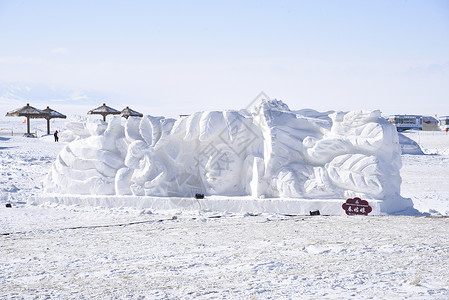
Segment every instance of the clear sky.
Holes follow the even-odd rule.
[[[312,108],[318,110],[380,109],[384,114],[409,113],[449,115],[449,1],[424,0],[296,1],[67,1],[24,0],[20,1],[0,0],[0,83],[24,87],[35,86],[67,90],[69,97],[62,99],[49,99],[50,103],[81,105],[84,94],[102,95],[97,104],[107,102],[119,110],[128,105],[146,114],[172,116],[203,110],[244,109],[262,90],[271,98],[283,100],[293,109]]]

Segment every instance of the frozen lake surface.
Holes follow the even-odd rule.
[[[0,231],[2,260],[0,278],[0,297],[105,298],[137,298],[145,296],[152,299],[177,298],[223,298],[234,299],[319,298],[430,299],[447,299],[449,295],[449,228],[448,161],[449,137],[445,133],[411,132],[405,134],[420,144],[426,155],[403,155],[401,195],[412,199],[416,207],[424,216],[375,216],[361,217],[333,216],[286,216],[274,214],[259,215],[222,213],[207,211],[153,211],[128,208],[108,208],[69,206],[52,204],[34,205],[27,202],[29,196],[41,193],[41,182],[64,143],[53,143],[53,136],[36,139],[17,137],[1,137],[0,144]],[[12,208],[4,207],[7,202],[12,203]]]

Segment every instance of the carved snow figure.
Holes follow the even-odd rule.
[[[281,100],[264,101],[250,111],[213,111],[199,112],[177,120],[158,117],[128,118],[112,117],[108,123],[102,121],[79,123],[68,123],[67,128],[71,131],[65,135],[73,139],[61,152],[44,182],[45,191],[51,193],[191,197],[197,193],[209,195],[242,196],[277,198],[329,199],[355,197],[391,201],[391,209],[399,208],[401,201],[393,202],[400,198],[399,191],[401,180],[399,171],[401,164],[398,137],[394,127],[382,118],[379,111],[327,112],[322,113],[311,110],[292,111]]]

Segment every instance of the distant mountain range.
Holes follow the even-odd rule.
[[[28,103],[33,106],[43,107],[57,104],[96,105],[100,105],[104,102],[109,102],[110,96],[100,92],[69,89],[58,87],[54,87],[43,85],[32,85],[12,83],[0,83],[0,104],[5,105],[19,106]]]

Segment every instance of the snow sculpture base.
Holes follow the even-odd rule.
[[[114,207],[130,207],[142,209],[159,210],[194,210],[201,211],[205,210],[209,211],[258,214],[261,213],[271,213],[287,215],[309,215],[310,211],[319,210],[321,215],[345,215],[342,205],[346,199],[301,199],[289,198],[285,199],[275,198],[269,198],[257,199],[250,197],[235,197],[213,196],[201,199],[174,197],[123,196],[91,195],[49,194],[44,194],[30,198],[31,202],[38,204],[49,202],[67,205],[93,206],[113,208]],[[369,200],[369,204],[373,210],[369,215],[381,215],[381,208],[382,200]]]

